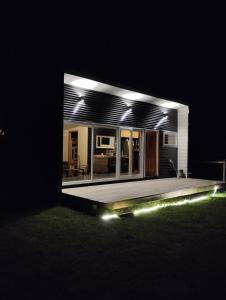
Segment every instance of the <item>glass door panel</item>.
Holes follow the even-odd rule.
[[[93,179],[115,178],[116,174],[116,169],[117,147],[117,134],[116,129],[104,128],[99,127],[94,129],[93,149]]]
[[[130,175],[131,165],[131,131],[129,130],[121,130],[120,133],[121,144],[120,161],[120,171],[121,175]]]
[[[141,136],[141,132],[137,130],[132,132],[132,159],[133,157],[132,164],[132,173],[133,175],[140,174],[140,154]]]

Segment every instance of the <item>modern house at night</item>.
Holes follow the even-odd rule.
[[[188,117],[189,109],[186,105],[173,101],[156,97],[120,87],[100,82],[79,76],[65,73],[64,78],[63,141],[63,158],[62,163],[63,167],[62,182],[63,187],[75,186],[83,184],[129,180],[134,179],[176,177],[175,172],[170,164],[170,160],[178,170],[182,170],[187,177],[188,159]]]

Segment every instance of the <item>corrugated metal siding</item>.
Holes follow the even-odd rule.
[[[65,84],[64,87],[64,119],[69,121],[82,122],[98,123],[107,125],[124,126],[134,127],[148,129],[153,129],[162,118],[164,113],[168,113],[168,118],[157,128],[158,130],[177,131],[177,110],[165,108],[155,105],[137,101],[131,101],[118,97],[107,94],[94,91],[85,90]],[[177,148],[167,147],[162,147],[162,134],[160,131],[159,164],[159,176],[164,177],[175,176],[169,163],[169,159],[173,159],[173,160],[177,168]],[[124,121],[119,121],[128,108],[127,103],[130,103],[133,111],[128,115]],[[73,113],[79,101],[81,96],[83,96],[85,101],[79,108],[77,112]]]
[[[64,119],[72,121],[92,122],[104,124],[108,125],[125,126],[141,128],[154,129],[159,120],[163,117],[163,113],[168,112],[168,119],[157,129],[164,130],[177,131],[177,110],[160,107],[155,105],[142,102],[126,100],[122,98],[94,91],[90,91],[81,89],[65,84],[64,91]],[[84,96],[85,101],[83,105],[80,106],[79,111],[74,115],[73,112],[80,99],[80,95]],[[127,103],[132,104],[132,112],[128,115],[124,121],[119,121],[128,108]]]
[[[163,132],[160,132],[159,139],[159,177],[163,177],[161,178],[168,177],[175,177],[176,175],[175,171],[172,169],[172,165],[169,163],[169,159],[173,160],[176,170],[177,168],[177,153],[178,149],[176,147],[164,146],[163,145]]]

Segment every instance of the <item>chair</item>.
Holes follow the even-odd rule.
[[[78,154],[78,159],[77,170],[82,173],[83,177],[86,173],[87,175],[87,165],[83,164],[81,164],[80,156]]]
[[[87,172],[87,165],[83,165],[81,164],[79,155],[78,154],[78,159],[75,161],[67,162],[67,168],[65,170],[67,174],[67,176],[76,176],[80,175],[77,173],[82,173],[83,177]]]

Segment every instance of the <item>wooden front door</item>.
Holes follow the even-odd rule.
[[[145,154],[146,155],[145,160],[145,176],[148,176],[153,177],[157,176],[157,159],[158,155],[157,151],[158,149],[157,145],[158,137],[157,139],[158,132],[154,131],[146,131],[145,137],[146,141],[146,145]]]

